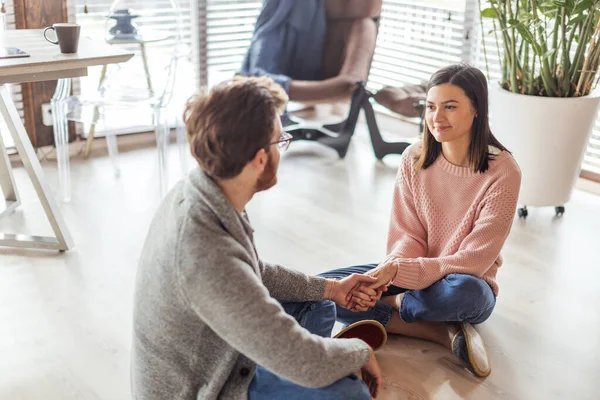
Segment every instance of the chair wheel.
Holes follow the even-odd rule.
[[[528,211],[526,207],[526,206],[523,207],[518,209],[518,217],[524,219],[526,219],[528,215]]]
[[[555,208],[555,212],[557,217],[562,217],[565,211],[565,207],[563,206],[556,206]]]

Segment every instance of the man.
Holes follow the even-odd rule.
[[[282,130],[278,115],[288,99],[282,89],[269,78],[242,78],[221,84],[206,96],[191,99],[185,113],[186,127],[192,153],[200,166],[174,188],[163,201],[152,223],[142,254],[136,283],[132,361],[132,390],[135,399],[367,399],[377,394],[382,379],[372,348],[360,339],[329,339],[335,320],[335,304],[348,308],[354,290],[362,283],[371,285],[375,278],[356,274],[339,281],[310,276],[261,261],[254,246],[252,229],[244,209],[255,193],[276,185],[280,149],[286,149],[291,138]],[[364,383],[352,373],[362,371]]]

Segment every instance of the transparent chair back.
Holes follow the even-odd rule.
[[[169,81],[169,73],[172,59],[176,57],[182,41],[181,22],[181,11],[174,0],[114,0],[105,17],[104,36],[106,42],[121,47],[136,54],[129,62],[115,66],[108,71],[102,90],[107,97],[115,96],[117,100],[130,101],[136,101],[151,98],[159,98],[169,89],[165,86]]]
[[[95,4],[88,0],[90,22],[85,23],[87,35],[99,38],[126,51],[134,53],[134,57],[126,63],[104,66],[96,82],[87,81],[88,87],[85,96],[73,96],[69,105],[69,119],[88,123],[91,119],[88,135],[88,143],[85,154],[89,154],[95,130],[103,129],[107,132],[123,129],[148,126],[155,130],[158,152],[160,191],[164,193],[166,186],[166,148],[170,124],[167,109],[171,100],[175,85],[178,65],[185,59],[187,47],[183,45],[182,24],[182,11],[174,0],[114,0],[108,9],[104,9],[100,1]],[[117,174],[119,170],[116,157],[117,151],[115,135],[106,134],[107,146]]]

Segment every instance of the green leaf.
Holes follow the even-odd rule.
[[[567,26],[572,26],[580,22],[585,20],[587,17],[587,15],[583,14],[581,14],[573,18],[568,22]]]
[[[593,0],[580,0],[576,5],[573,10],[572,15],[577,16],[584,16],[581,14],[585,11],[590,11],[593,5]]]
[[[481,16],[487,18],[498,18],[498,16],[496,10],[492,8],[487,8],[481,11]]]
[[[540,45],[536,42],[534,36],[525,26],[514,19],[508,21],[511,26],[515,28],[523,40],[524,40],[532,46],[534,53],[538,56],[542,56],[542,49]]]
[[[572,11],[575,6],[575,4],[574,0],[570,0],[560,1],[557,0],[552,2],[559,7],[563,7],[566,8],[569,13]]]
[[[518,16],[519,20],[523,22],[528,24],[532,19],[533,21],[533,15],[529,12],[525,10],[521,10]]]
[[[537,6],[540,11],[544,13],[553,12],[555,12],[558,7],[557,5],[556,5],[552,2],[544,2],[537,5]]]
[[[550,50],[544,54],[542,56],[542,60],[544,60],[552,56],[553,56],[556,51],[556,49],[551,49],[553,50]]]

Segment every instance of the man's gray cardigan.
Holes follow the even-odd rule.
[[[219,187],[199,169],[195,169],[167,195],[154,218],[140,259],[135,292],[134,331],[132,350],[132,391],[135,399],[245,399],[257,363],[280,376],[305,387],[324,387],[360,369],[369,360],[369,346],[361,340],[323,338],[308,332],[283,310],[278,301],[322,301],[326,280],[263,262],[259,259],[253,241],[253,231],[246,219],[236,211]]]

